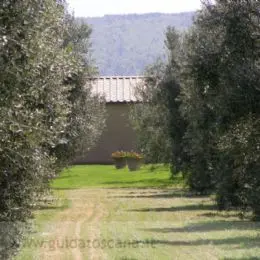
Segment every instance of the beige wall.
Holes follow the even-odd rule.
[[[129,119],[129,115],[130,105],[125,103],[108,103],[106,107],[108,116],[107,119],[107,125],[102,135],[95,148],[93,148],[85,158],[78,158],[75,163],[97,163],[108,164],[113,162],[111,158],[111,153],[118,150],[124,150],[126,151],[135,150],[136,144],[136,139],[135,134],[130,124]]]

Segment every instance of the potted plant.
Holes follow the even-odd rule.
[[[116,169],[121,169],[125,167],[126,165],[126,152],[122,151],[115,151],[117,152],[113,152],[112,155],[111,155],[114,161],[114,162]]]
[[[128,169],[131,171],[135,171],[139,169],[140,169],[143,159],[143,155],[132,151],[133,152],[129,152],[126,154]]]

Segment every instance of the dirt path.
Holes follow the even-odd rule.
[[[107,259],[103,253],[101,248],[93,245],[94,241],[101,241],[100,224],[102,218],[105,213],[105,209],[102,200],[105,195],[105,193],[99,190],[71,190],[66,195],[70,200],[70,207],[59,213],[48,227],[48,231],[44,235],[44,245],[41,249],[38,259],[45,260],[51,259],[60,260],[68,259],[81,260],[87,259],[92,260]]]
[[[114,259],[119,260],[127,259],[144,260],[181,260],[192,259],[196,260],[233,259],[243,259],[249,255],[254,259],[260,255],[259,242],[260,244],[259,233],[260,228],[259,224],[239,219],[235,212],[223,213],[216,211],[213,203],[210,197],[191,196],[178,190],[154,189],[84,189],[66,191],[65,197],[69,199],[69,207],[65,209],[59,209],[50,222],[45,224],[39,236],[47,242],[39,249],[35,250],[33,258],[22,258],[22,260],[98,260]],[[48,208],[44,211],[48,214]]]
[[[102,248],[101,225],[110,213],[107,202],[115,201],[115,197],[122,195],[131,195],[137,191],[131,191],[133,192],[118,189],[117,191],[113,191],[104,189],[83,189],[81,190],[73,190],[67,191],[65,195],[69,200],[69,207],[59,213],[49,224],[47,223],[43,233],[41,235],[44,241],[44,245],[40,249],[37,259],[42,260],[87,260],[104,260],[109,259]],[[114,214],[117,215],[118,205],[116,205]],[[145,191],[146,195],[155,191]],[[140,195],[138,190],[136,195]]]
[[[47,223],[42,236],[45,242],[38,255],[37,259],[42,260],[96,260],[104,260],[109,259],[102,247],[101,227],[111,214],[113,217],[110,216],[110,221],[119,220],[116,224],[123,223],[124,228],[128,229],[127,225],[131,225],[132,219],[129,223],[121,220],[121,212],[122,208],[127,207],[128,197],[151,196],[157,194],[158,190],[129,190],[119,189],[115,190],[103,189],[82,189],[80,190],[73,190],[67,191],[65,195],[69,200],[69,207],[61,211],[56,216],[48,225]],[[129,232],[131,233],[132,227],[130,227]],[[161,190],[159,194],[163,194]]]

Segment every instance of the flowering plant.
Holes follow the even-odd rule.
[[[127,158],[134,158],[132,159],[140,160],[144,158],[144,156],[143,155],[136,152],[130,151],[132,152],[127,152],[126,155]]]
[[[115,151],[117,152],[113,152],[111,155],[113,159],[122,158],[126,158],[126,152],[122,151]]]

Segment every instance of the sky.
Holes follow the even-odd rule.
[[[193,11],[199,9],[201,0],[139,0],[90,0],[92,1],[84,0],[67,0],[71,10],[75,11],[74,12],[75,16],[88,17],[102,16],[108,14],[114,14],[145,13],[153,12],[170,13],[176,13],[180,12]]]

